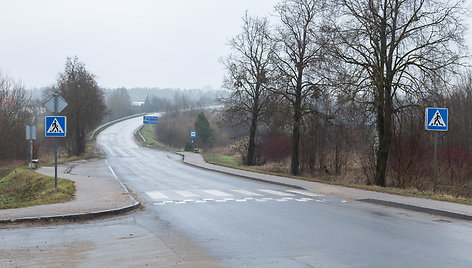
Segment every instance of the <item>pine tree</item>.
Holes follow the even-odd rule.
[[[203,112],[200,112],[197,117],[194,124],[197,136],[197,144],[199,144],[199,146],[207,148],[212,146],[214,141],[214,138],[213,131],[208,120]]]

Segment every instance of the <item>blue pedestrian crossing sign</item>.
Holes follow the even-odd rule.
[[[441,131],[447,131],[448,129],[448,109],[446,108],[426,108],[425,115],[425,124],[426,130]]]
[[[193,131],[193,129],[190,133],[190,137],[192,138],[196,138],[196,131]]]
[[[64,116],[46,116],[45,119],[45,136],[48,137],[65,137],[66,135],[66,117]]]

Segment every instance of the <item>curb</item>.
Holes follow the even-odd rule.
[[[48,222],[58,220],[89,220],[98,218],[106,216],[123,214],[137,209],[141,207],[141,205],[130,193],[127,188],[118,178],[114,172],[111,168],[106,160],[105,160],[112,173],[114,177],[121,186],[133,203],[132,205],[114,209],[104,210],[99,211],[82,213],[74,214],[69,214],[46,216],[28,217],[13,219],[8,219],[4,220],[0,219],[0,224],[23,223],[27,223]],[[75,165],[69,165],[65,173],[70,173]]]
[[[120,208],[115,209],[92,212],[77,214],[69,214],[48,216],[30,217],[6,220],[0,220],[0,224],[16,223],[39,222],[47,222],[57,220],[88,220],[106,216],[111,215],[115,215],[125,213],[139,208],[141,205],[138,201],[132,205]]]
[[[472,216],[459,213],[441,210],[429,208],[421,207],[413,205],[406,204],[388,201],[383,200],[366,198],[367,199],[356,199],[356,201],[364,202],[379,205],[407,210],[424,213],[432,215],[440,216],[457,219],[463,220],[472,221]]]
[[[300,190],[306,190],[306,189],[300,186],[286,183],[276,182],[268,180],[257,178],[252,177],[239,174],[237,174],[225,171],[213,169],[207,167],[199,166],[199,165],[187,162],[184,161],[185,157],[185,155],[178,152],[173,152],[176,154],[182,156],[183,160],[182,160],[184,164],[211,171],[216,172],[217,172],[229,175],[243,178],[255,181],[262,182],[274,185],[287,187]]]
[[[423,207],[388,201],[368,198],[362,199],[355,199],[356,201],[363,202],[390,207],[396,208],[428,214],[432,215],[445,217],[462,220],[472,221],[472,215],[468,215],[459,213],[436,209]],[[257,178],[236,174],[230,172],[217,170],[206,167],[200,166],[196,164],[190,163],[184,161],[185,155],[176,151],[175,153],[183,157],[183,163],[192,166],[212,171],[243,178],[261,182],[293,188],[297,189],[306,190],[306,189],[300,186],[277,182]]]

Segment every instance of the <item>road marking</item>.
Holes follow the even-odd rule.
[[[174,203],[174,201],[165,201],[161,202],[157,203],[157,202],[153,204],[156,205],[165,205],[170,203]]]
[[[245,195],[250,196],[264,196],[262,195],[261,194],[248,191],[244,190],[234,189],[236,190],[231,190],[234,192]]]
[[[154,205],[159,206],[170,204],[179,204],[200,203],[204,203],[212,201],[219,203],[225,203],[229,201],[242,202],[254,201],[259,202],[275,201],[280,202],[294,201],[301,202],[307,202],[312,201],[320,203],[326,203],[329,201],[325,199],[315,199],[306,197],[302,198],[293,198],[289,197],[274,199],[276,198],[263,197],[265,198],[245,198],[235,199],[231,198],[215,199],[199,199],[201,200],[187,199],[178,201],[176,200],[165,200],[158,202],[153,203]],[[162,198],[163,194],[159,192],[155,191],[156,192],[150,192],[146,194]],[[348,201],[342,200],[343,203]]]
[[[178,194],[184,197],[198,197],[199,195],[189,191],[174,191]]]
[[[315,199],[309,198],[303,198],[299,199],[295,199],[296,201],[305,202],[309,201],[313,201]]]
[[[217,190],[202,190],[205,192],[212,195],[220,197],[228,196],[232,196],[233,195]]]
[[[320,194],[309,192],[310,191],[298,190],[289,190],[287,191],[293,193],[297,194],[309,196],[314,197],[318,197],[325,196]]]
[[[168,199],[168,197],[162,193],[158,191],[154,191],[152,192],[146,192],[146,196],[147,195],[153,199]]]
[[[259,191],[266,193],[275,195],[280,196],[295,196],[292,194],[286,193],[278,191],[272,190],[260,189]]]

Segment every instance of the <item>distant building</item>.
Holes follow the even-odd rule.
[[[130,104],[133,106],[140,106],[144,105],[144,101],[134,101]]]

